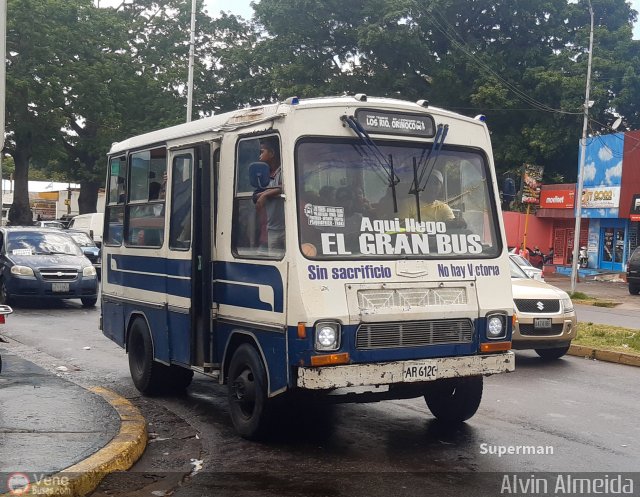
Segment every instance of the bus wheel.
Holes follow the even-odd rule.
[[[425,398],[428,407],[434,416],[439,420],[445,423],[454,424],[463,422],[471,418],[476,412],[481,402],[483,387],[483,376],[471,376],[473,377],[455,378],[438,380],[428,386]]]
[[[184,391],[188,388],[192,381],[194,374],[193,370],[187,369],[180,366],[172,365],[167,372],[167,387],[171,393],[178,394],[184,393]]]
[[[263,434],[266,427],[268,414],[267,381],[265,368],[261,359],[255,348],[248,344],[242,344],[235,352],[230,363],[228,379],[228,399],[231,418],[235,429],[243,437],[249,439],[257,439]]]
[[[142,393],[146,395],[154,395],[160,393],[166,384],[168,366],[158,363],[153,360],[153,347],[148,327],[143,319],[139,318],[133,322],[128,339],[128,356],[130,372],[133,382],[137,389]]]

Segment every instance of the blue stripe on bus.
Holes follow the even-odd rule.
[[[116,285],[148,291],[165,293],[170,295],[191,298],[191,279],[178,279],[177,276],[188,277],[191,269],[191,261],[175,260],[153,257],[145,257],[109,254],[107,258],[106,274],[108,283]],[[111,258],[116,261],[117,269],[112,269]]]
[[[227,281],[215,281],[213,300],[218,303],[248,308],[267,310],[282,313],[284,304],[284,295],[282,278],[279,270],[275,266],[256,264],[218,261],[214,263],[214,279]],[[272,309],[270,304],[260,300],[258,285],[270,286],[273,290],[274,303]],[[237,285],[231,282],[243,283]]]
[[[214,275],[214,282],[213,302],[234,306],[282,313],[284,308],[284,294],[282,278],[277,268],[267,265],[218,261],[213,263]],[[106,281],[111,284],[155,292],[160,292],[175,296],[191,298],[191,280],[177,277],[190,277],[191,260],[175,260],[156,257],[109,254],[107,258],[106,273]],[[259,285],[271,287],[273,291],[274,304],[260,300]],[[112,260],[116,263],[117,269],[112,269]]]

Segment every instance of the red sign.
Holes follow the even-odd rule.
[[[556,209],[573,209],[575,200],[575,190],[543,190],[541,192],[539,208]]]

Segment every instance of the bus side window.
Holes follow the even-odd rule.
[[[110,245],[120,245],[122,242],[122,238],[124,214],[124,205],[126,198],[126,161],[123,156],[118,158],[112,158],[110,162],[108,188],[108,204],[106,209],[107,227],[103,242]]]
[[[132,153],[129,162],[130,169],[127,210],[128,225],[126,243],[129,246],[160,247],[164,240],[165,204],[163,183],[166,179],[167,161],[167,152],[165,147]]]
[[[283,200],[279,194],[271,196],[263,202],[257,202],[259,195],[267,190],[258,190],[252,185],[249,170],[251,164],[255,162],[267,162],[271,168],[272,184],[267,189],[282,191],[281,172],[278,166],[280,162],[280,151],[279,138],[274,135],[257,137],[240,140],[237,148],[233,219],[232,250],[238,257],[281,258],[284,253],[284,209]]]
[[[172,167],[171,210],[169,241],[170,248],[175,249],[189,249],[191,242],[192,180],[193,170],[193,160],[191,154],[185,154],[174,157]]]

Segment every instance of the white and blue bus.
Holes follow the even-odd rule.
[[[514,370],[511,338],[513,307],[508,259],[489,134],[485,122],[429,106],[426,101],[410,102],[359,95],[331,98],[299,99],[226,113],[134,137],[113,145],[109,154],[102,260],[102,329],[105,335],[127,350],[133,384],[145,395],[187,388],[195,370],[227,386],[230,413],[235,429],[246,438],[259,437],[268,425],[276,398],[306,394],[363,401],[424,396],[433,415],[448,422],[462,422],[475,414],[482,396],[483,376]]]

